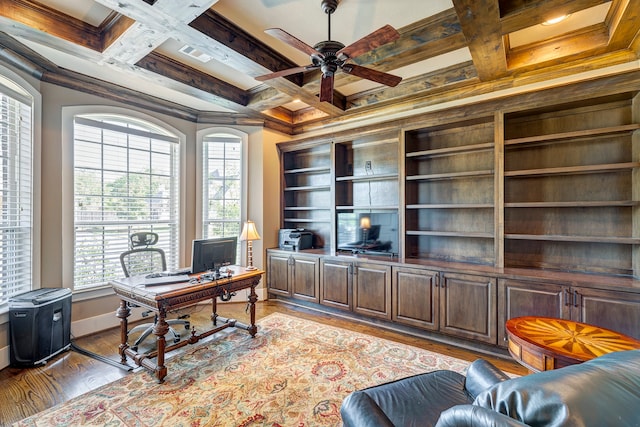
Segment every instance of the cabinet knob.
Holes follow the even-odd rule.
[[[577,290],[574,290],[573,295],[573,303],[574,307],[579,307],[578,300],[579,294]]]

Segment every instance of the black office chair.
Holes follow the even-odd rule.
[[[153,247],[157,242],[159,238],[158,234],[153,232],[137,232],[130,235],[130,249],[124,252],[120,256],[121,266],[126,277],[163,272],[167,270],[165,253],[161,248]],[[176,343],[180,341],[181,335],[170,325],[183,325],[185,329],[190,329],[190,322],[182,318],[165,320],[170,326],[165,339],[172,339]],[[154,323],[148,323],[137,325],[129,331],[131,333],[137,330],[144,329],[142,333],[131,347],[136,350],[141,342],[153,333],[153,328],[157,320],[157,314],[154,318]],[[143,313],[143,316],[150,314],[151,311]]]

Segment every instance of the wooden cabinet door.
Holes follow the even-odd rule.
[[[437,331],[439,326],[438,284],[439,274],[434,271],[400,267],[396,267],[394,271],[392,283],[392,320],[401,323],[427,330]]]
[[[508,346],[505,324],[508,319],[524,316],[537,316],[568,319],[570,315],[569,299],[567,299],[569,288],[561,284],[522,281],[509,279],[500,279],[498,283],[498,344],[504,347]]]
[[[290,254],[269,254],[267,262],[268,266],[267,274],[268,280],[267,285],[269,293],[286,296],[290,296],[291,294],[289,286],[289,278],[290,258]]]
[[[321,262],[321,299],[320,303],[324,305],[350,311],[352,306],[352,291],[353,263],[333,260],[329,258],[324,258]]]
[[[292,262],[290,280],[290,286],[293,297],[317,303],[319,302],[319,262],[318,258],[312,257],[306,257],[298,255],[292,255]]]
[[[598,326],[624,334],[640,340],[640,294],[615,291],[590,289],[577,287],[572,289],[572,320]]]
[[[496,278],[448,273],[442,273],[440,283],[440,332],[497,345]]]
[[[386,319],[391,319],[391,267],[389,266],[358,262],[353,272],[354,276],[353,281],[353,311],[359,314]]]

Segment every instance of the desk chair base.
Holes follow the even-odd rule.
[[[176,331],[171,325],[183,325],[186,330],[190,330],[190,323],[188,320],[178,319],[167,319],[166,321],[169,326],[169,331],[165,335],[165,339],[170,340],[172,339],[174,343],[178,343],[181,338],[181,334]],[[153,329],[156,323],[144,323],[146,324],[137,325],[128,332],[131,333],[137,330],[145,328],[144,330],[131,347],[133,350],[137,351],[139,345],[148,337],[153,334]]]

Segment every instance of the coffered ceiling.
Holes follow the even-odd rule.
[[[260,82],[256,76],[310,64],[311,57],[263,31],[269,28],[280,28],[310,46],[328,39],[329,25],[320,0],[0,0],[0,59],[47,82],[116,99],[196,121],[264,123],[269,128],[292,134],[372,117],[383,118],[391,112],[409,111],[424,106],[439,105],[560,79],[583,79],[599,74],[639,68],[640,40],[640,0],[341,0],[331,18],[331,39],[349,45],[387,24],[398,30],[399,39],[351,59],[351,63],[402,77],[400,85],[389,87],[337,71],[333,103],[319,102],[321,71],[315,70]],[[545,22],[564,15],[564,21],[554,24]]]

